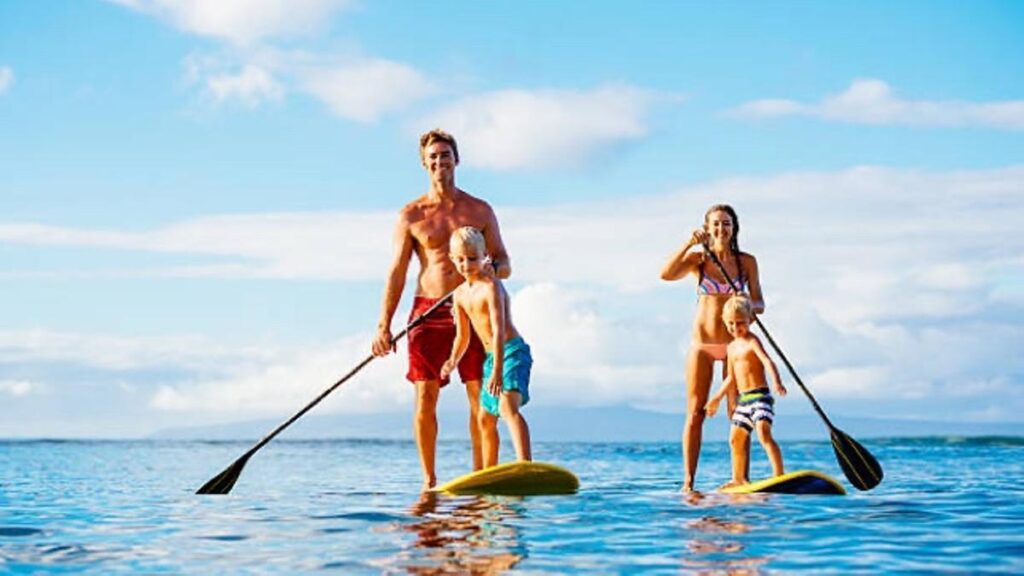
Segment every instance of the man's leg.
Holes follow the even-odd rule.
[[[469,405],[469,430],[472,448],[472,459],[474,471],[482,469],[483,465],[483,461],[479,415],[481,411],[480,408],[480,392],[482,383],[479,379],[465,382],[467,397]]]
[[[440,387],[440,381],[436,380],[416,382],[416,404],[413,425],[415,438],[419,452],[424,481],[423,489],[431,489],[436,483],[435,462],[437,434],[438,430],[436,410]]]

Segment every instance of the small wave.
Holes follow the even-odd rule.
[[[232,542],[243,541],[249,539],[249,536],[245,535],[237,534],[226,534],[222,535],[217,535],[199,536],[200,539],[211,540],[215,541]]]
[[[42,529],[28,527],[12,526],[0,526],[0,537],[25,537],[44,533]]]
[[[892,445],[913,446],[932,446],[955,445],[977,447],[996,446],[1024,446],[1024,436],[1005,436],[1001,435],[981,436],[937,435],[938,436],[875,438],[867,439],[864,443],[875,443]]]

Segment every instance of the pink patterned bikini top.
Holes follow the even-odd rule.
[[[704,262],[700,267],[700,275],[697,287],[697,293],[700,295],[728,295],[736,293],[733,287],[726,281],[721,282],[706,274],[704,268]],[[748,288],[746,281],[743,275],[742,266],[740,266],[740,274],[736,281],[739,286],[741,292],[746,292]]]

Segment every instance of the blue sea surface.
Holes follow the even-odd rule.
[[[411,441],[275,441],[253,456],[230,496],[196,496],[194,490],[245,452],[249,443],[174,441],[0,441],[0,573],[190,574],[247,573],[587,573],[715,574],[802,573],[1024,573],[1024,438],[932,439],[861,440],[883,464],[887,478],[871,492],[855,492],[842,476],[828,442],[782,443],[787,469],[816,468],[839,478],[851,493],[847,496],[719,495],[712,488],[729,478],[729,457],[724,442],[706,444],[697,481],[704,494],[681,495],[679,445],[668,443],[536,443],[535,457],[571,468],[582,480],[578,495],[533,497],[455,497],[421,495],[418,460]],[[441,482],[468,471],[468,444],[454,441],[439,444],[438,465]],[[769,473],[764,453],[755,445],[751,473],[756,479]]]

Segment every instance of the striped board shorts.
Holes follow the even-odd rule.
[[[770,425],[774,417],[774,400],[768,388],[760,388],[741,394],[738,405],[732,415],[732,424],[748,431],[753,430],[755,423],[761,420],[767,420]]]

